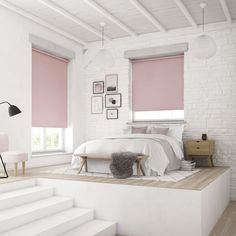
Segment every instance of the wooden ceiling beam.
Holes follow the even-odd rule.
[[[225,16],[227,20],[227,22],[231,24],[232,23],[232,19],[228,6],[226,2],[226,0],[219,0]]]
[[[129,0],[143,16],[147,19],[160,31],[165,32],[166,30],[164,26],[150,13],[147,9],[136,0]]]
[[[174,1],[185,17],[193,27],[197,27],[197,23],[196,22],[186,7],[183,3],[182,0],[174,0]]]
[[[114,16],[108,11],[94,1],[92,0],[85,0],[83,1],[87,4],[102,15],[109,20],[118,26],[123,30],[128,33],[128,34],[133,36],[137,36],[137,33],[131,29],[126,25]]]
[[[84,22],[67,11],[63,8],[57,5],[53,2],[49,0],[38,0],[47,7],[61,15],[66,18],[70,20],[76,24],[82,27],[90,32],[94,34],[100,38],[101,36],[101,31],[98,30],[94,28],[88,24]],[[111,38],[105,35],[105,39],[109,40]]]
[[[50,24],[36,16],[33,15],[19,8],[14,5],[7,2],[3,0],[0,0],[0,5],[6,8],[11,11],[16,13],[34,22],[51,30],[63,36],[80,44],[84,46],[84,45],[88,44],[86,42],[80,39],[69,33],[65,32],[65,31]]]

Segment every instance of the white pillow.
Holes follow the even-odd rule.
[[[131,134],[131,129],[132,128],[128,127],[124,129],[123,130],[123,134]]]
[[[169,131],[168,129],[167,135],[174,138],[180,142],[182,143],[183,133],[184,129],[184,125],[177,125],[175,126],[169,126]]]

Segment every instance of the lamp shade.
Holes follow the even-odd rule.
[[[201,59],[208,59],[214,56],[216,52],[217,49],[216,44],[212,37],[209,36],[205,34],[201,34],[203,35],[198,36],[194,41],[191,48],[192,53],[196,58]]]
[[[114,59],[110,51],[107,50],[103,48],[99,50],[91,64],[95,67],[99,69],[103,69],[112,67],[114,64]]]
[[[21,113],[21,111],[17,106],[13,105],[9,105],[8,112],[10,117],[13,116],[17,115],[17,114]]]

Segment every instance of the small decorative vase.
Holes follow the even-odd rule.
[[[207,140],[207,134],[202,134],[202,140],[205,140],[203,141]]]

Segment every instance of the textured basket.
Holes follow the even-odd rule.
[[[181,170],[186,171],[193,171],[195,169],[196,163],[196,162],[191,161],[187,161],[185,160],[181,162]]]

